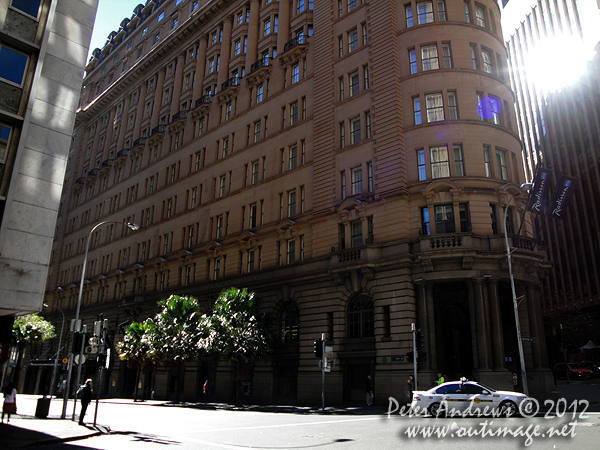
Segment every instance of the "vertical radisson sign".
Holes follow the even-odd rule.
[[[550,179],[549,179],[553,169],[544,168],[540,166],[537,170],[535,177],[535,181],[531,192],[526,210],[537,214],[541,214],[546,202],[546,192]]]
[[[558,218],[562,218],[568,204],[577,186],[578,178],[562,175],[557,184],[554,194],[549,213],[551,217]]]

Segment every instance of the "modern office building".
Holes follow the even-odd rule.
[[[313,354],[313,341],[324,335],[337,363],[325,378],[328,403],[363,401],[366,375],[374,375],[376,399],[404,398],[406,378],[413,368],[406,355],[412,348],[412,323],[425,337],[419,368],[420,386],[429,386],[439,369],[452,378],[466,376],[502,388],[512,388],[513,372],[519,372],[516,327],[505,243],[504,211],[507,207],[507,232],[515,248],[512,257],[522,335],[537,338],[524,344],[530,390],[546,390],[553,381],[547,366],[539,293],[541,277],[548,264],[528,219],[517,238],[525,205],[523,161],[497,1],[404,1],[342,0],[332,2],[295,0],[207,1],[166,0],[139,4],[88,63],[62,199],[64,206],[53,247],[55,257],[47,287],[46,302],[72,315],[76,307],[87,238],[91,237],[81,309],[84,322],[90,324],[102,312],[116,342],[123,336],[118,324],[153,316],[157,301],[174,293],[198,297],[207,311],[223,287],[246,287],[258,294],[260,310],[272,317],[275,348],[271,359],[251,364],[244,381],[250,402],[320,403],[321,371]],[[207,378],[216,386],[216,400],[229,400],[232,373],[229,364],[209,359],[187,366],[185,398],[198,399]],[[131,395],[136,386],[135,373],[113,357],[106,384],[112,395]],[[169,371],[160,368],[141,383],[158,398],[170,398],[174,381]],[[125,223],[139,223],[139,231],[129,231]]]
[[[61,194],[83,73],[98,1],[58,0],[1,0],[0,5],[0,344],[2,349],[0,363],[6,360],[14,316],[40,311],[42,307]]]
[[[554,335],[560,323],[572,325],[564,329],[568,339],[567,346],[577,350],[591,339],[598,342],[598,334],[600,295],[600,166],[600,88],[599,67],[600,33],[598,29],[600,7],[597,2],[588,0],[553,2],[544,0],[533,3],[517,21],[514,30],[505,29],[512,82],[516,94],[517,116],[524,147],[525,166],[528,179],[533,179],[537,165],[552,169],[551,187],[555,188],[562,174],[578,178],[577,188],[564,217],[560,221],[546,216],[537,218],[538,234],[547,249],[547,257],[552,263],[552,271],[542,284],[542,302],[547,324],[547,335]],[[571,64],[561,64],[562,58],[569,58]],[[554,347],[553,359],[560,355]]]

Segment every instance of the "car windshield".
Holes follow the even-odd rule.
[[[568,364],[568,367],[571,369],[578,369],[579,367],[578,368],[576,364]]]

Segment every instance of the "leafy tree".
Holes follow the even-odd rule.
[[[17,362],[15,375],[13,379],[18,382],[22,363],[28,346],[43,342],[48,339],[55,337],[55,329],[53,325],[41,317],[36,313],[18,317],[14,322],[11,339],[11,343],[17,347],[19,352]]]
[[[237,404],[240,385],[240,365],[266,356],[271,352],[270,337],[265,324],[256,314],[255,305],[256,297],[253,292],[249,292],[245,289],[230,288],[222,291],[215,303],[212,314],[202,318],[201,325],[206,333],[198,343],[199,347],[204,348],[205,352],[223,356],[233,363],[236,386],[236,402]]]
[[[176,376],[177,397],[181,402],[183,395],[183,385],[186,365],[188,361],[196,359],[201,349],[197,344],[201,340],[202,330],[200,323],[201,315],[198,300],[193,297],[187,297],[175,295],[171,295],[168,299],[158,302],[160,309],[154,319],[155,326],[150,329],[146,337],[150,347],[148,353],[151,358],[170,368],[172,373]]]
[[[156,361],[153,357],[151,340],[154,332],[155,324],[153,319],[150,318],[143,322],[133,322],[126,328],[124,338],[117,345],[117,351],[120,359],[127,361],[128,367],[137,371],[137,376],[134,400],[137,400],[140,373],[147,374],[154,368]]]

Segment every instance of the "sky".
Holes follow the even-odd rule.
[[[125,17],[130,18],[133,13],[133,9],[140,3],[145,4],[145,0],[99,0],[99,4],[89,50],[88,59],[94,49],[103,47],[107,37],[111,31],[118,31],[121,22]]]

